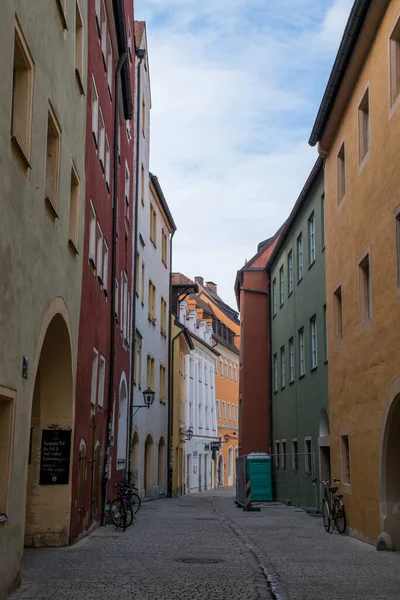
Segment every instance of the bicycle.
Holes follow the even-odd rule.
[[[124,530],[132,525],[134,515],[137,513],[141,505],[141,501],[139,496],[134,490],[138,491],[133,485],[124,480],[114,486],[119,488],[119,492],[118,497],[113,500],[110,505],[110,515],[113,522],[117,528],[120,527]]]
[[[322,502],[321,510],[324,527],[327,533],[332,533],[335,526],[340,535],[346,531],[346,515],[343,500],[343,495],[337,493],[339,487],[335,485],[331,485],[331,480],[319,481],[320,480],[314,479],[313,484],[320,483],[324,485],[324,495]],[[335,478],[331,479],[335,483],[340,483],[340,479]]]

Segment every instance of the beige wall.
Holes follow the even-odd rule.
[[[331,436],[332,476],[342,477],[340,442],[341,434],[349,434],[351,469],[351,486],[342,485],[349,524],[354,534],[374,542],[380,532],[379,497],[380,439],[384,405],[390,389],[400,374],[400,339],[399,334],[400,312],[400,300],[396,284],[396,272],[394,215],[400,204],[400,106],[391,116],[389,105],[388,72],[388,38],[400,10],[400,0],[391,2],[358,79],[340,124],[332,141],[332,147],[326,161],[325,174],[326,274],[329,353],[329,397]],[[359,167],[358,148],[358,107],[367,85],[370,89],[370,153],[362,168]],[[372,318],[364,324],[360,320],[359,297],[358,263],[366,251],[370,254]],[[337,199],[337,155],[344,139],[346,150],[346,194],[339,206]],[[343,316],[343,339],[341,343],[335,342],[333,293],[339,284],[342,288]]]
[[[0,91],[0,208],[0,385],[15,390],[13,444],[11,450],[11,473],[7,511],[8,523],[0,526],[0,598],[18,578],[23,548],[28,447],[32,400],[40,349],[51,317],[62,312],[72,352],[72,378],[75,374],[82,265],[85,173],[84,166],[86,103],[78,88],[74,67],[75,23],[74,2],[67,0],[66,19],[68,30],[63,29],[56,2],[52,0],[25,1],[9,0],[2,4],[2,34],[0,38],[0,76],[2,83]],[[15,14],[18,19],[34,62],[33,102],[30,161],[31,169],[23,169],[11,147],[10,132]],[[44,192],[47,116],[49,100],[55,110],[61,129],[61,146],[58,219],[54,220],[45,207]],[[73,160],[81,180],[80,199],[79,253],[76,257],[68,247],[70,181]],[[73,418],[72,389],[70,385],[68,415],[59,414],[62,424],[69,426]],[[66,380],[62,378],[46,388],[56,397]],[[21,378],[22,356],[27,356],[29,361],[28,379]],[[86,47],[86,26],[87,0],[80,0],[84,26]],[[86,90],[86,55],[85,51],[83,84]],[[61,519],[67,528],[65,505]],[[45,417],[40,426],[48,426]],[[39,530],[47,525],[38,523]]]

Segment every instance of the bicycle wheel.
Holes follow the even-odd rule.
[[[341,534],[345,533],[346,527],[346,517],[344,505],[342,499],[336,498],[334,503],[335,511],[334,518],[337,530]]]
[[[134,514],[136,514],[139,510],[141,506],[141,500],[139,496],[135,493],[132,493],[129,498],[130,505]]]
[[[128,502],[126,505],[124,500],[120,498],[115,498],[112,502],[110,506],[110,515],[112,520],[116,527],[124,528],[124,517],[126,517],[125,528],[129,527],[133,521],[133,512],[132,508]]]
[[[323,522],[325,530],[329,533],[331,524],[331,518],[329,506],[328,502],[326,498],[324,498],[322,502],[322,511],[321,509],[322,514]]]

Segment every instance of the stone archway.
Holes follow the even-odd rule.
[[[326,409],[322,408],[320,412],[319,423],[319,435],[318,439],[319,453],[319,480],[330,480],[331,476],[330,444],[330,430],[329,417]],[[322,492],[322,487],[320,491]]]
[[[152,489],[153,483],[153,451],[154,445],[152,435],[148,434],[145,441],[144,471],[144,481],[145,495],[147,496],[152,493]]]
[[[400,451],[400,377],[391,388],[385,406],[381,431],[380,464],[380,477],[379,496],[381,533],[378,539],[377,546],[378,550],[400,550],[400,478],[399,473]]]
[[[141,487],[139,485],[139,436],[137,431],[135,431],[133,436],[132,443],[132,463],[131,467],[132,471],[132,477],[133,483],[137,488]]]
[[[163,487],[165,483],[165,476],[166,460],[165,449],[166,451],[165,441],[162,436],[159,441],[158,450],[158,485]]]
[[[71,341],[68,324],[63,314],[56,312],[55,306],[59,306],[68,319],[65,305],[57,300],[55,305],[48,310],[40,338],[32,404],[28,466],[25,524],[25,546],[58,546],[67,545],[69,540],[71,497],[71,447],[74,409],[73,402],[73,367]]]

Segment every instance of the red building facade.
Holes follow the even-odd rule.
[[[271,409],[270,394],[271,377],[268,358],[270,345],[269,292],[269,283],[266,266],[278,239],[280,230],[273,237],[259,244],[257,253],[237,274],[235,285],[235,291],[241,323],[240,336],[239,416],[239,456],[255,452],[271,452],[270,432],[271,422],[270,413]]]
[[[121,471],[125,466],[125,461],[121,461],[121,444],[126,446],[130,358],[130,312],[132,260],[133,200],[133,108],[132,103],[134,82],[133,3],[126,0],[90,0],[88,8],[88,79],[85,168],[86,174],[84,248],[82,292],[75,406],[75,431],[73,451],[73,481],[70,542],[74,541],[102,518],[105,502],[115,495],[113,483],[121,478]],[[118,63],[121,68],[115,84]],[[115,166],[114,155],[118,158]]]

